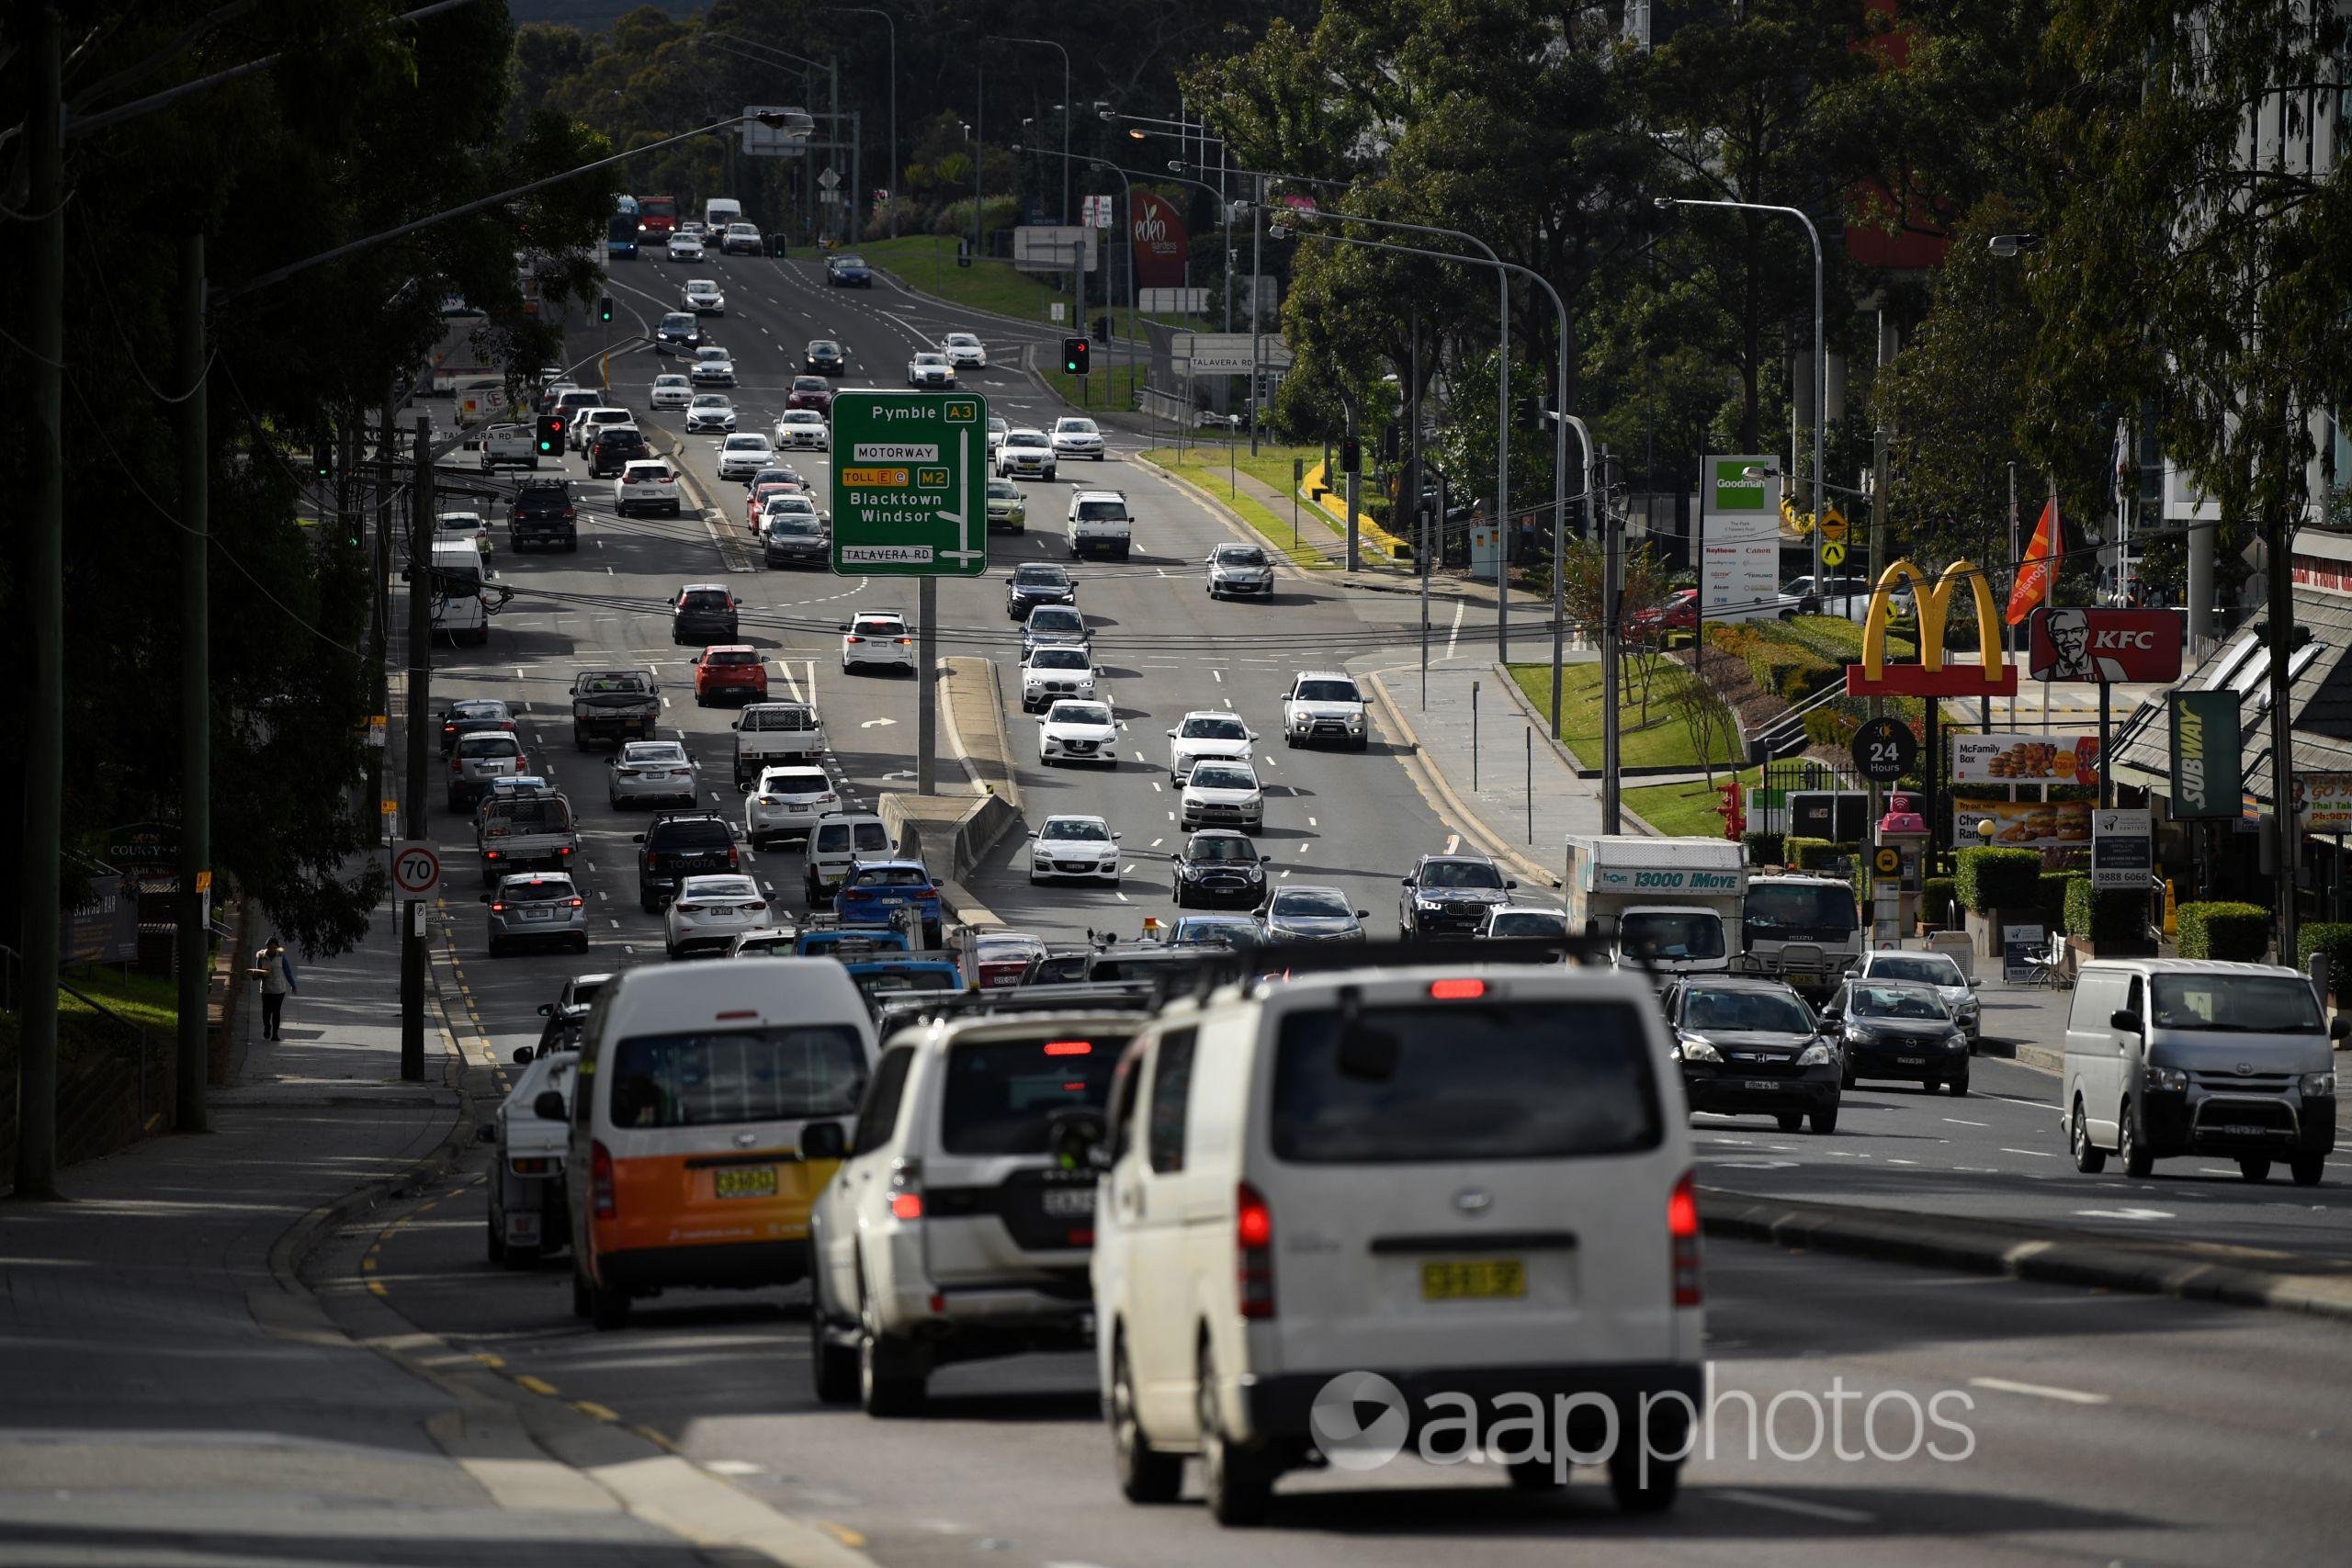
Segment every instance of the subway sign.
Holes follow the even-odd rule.
[[[2176,819],[2226,818],[2240,816],[2242,790],[2241,716],[2239,693],[2225,688],[2212,691],[2173,691],[2167,694],[2170,738],[2170,816]]]

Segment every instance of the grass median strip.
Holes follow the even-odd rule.
[[[1722,784],[1729,770],[1718,769],[1714,785],[1709,786],[1704,780],[1627,788],[1623,793],[1623,803],[1664,836],[1722,838],[1724,821],[1716,809],[1722,803]],[[1745,788],[1760,783],[1760,769],[1749,768],[1737,774]]]
[[[1676,699],[1698,685],[1697,678],[1687,667],[1671,659],[1653,656],[1628,661],[1628,674],[1620,690],[1620,763],[1623,766],[1681,766],[1697,770],[1702,763],[1687,728],[1676,712]],[[1562,673],[1562,738],[1588,769],[1600,765],[1602,752],[1601,666],[1597,660],[1565,665]],[[1549,663],[1512,664],[1512,676],[1536,712],[1548,715],[1551,694]],[[1735,746],[1728,727],[1717,722],[1712,748],[1719,765],[1733,761]],[[1641,676],[1645,671],[1650,681],[1645,714],[1641,698]]]
[[[1250,491],[1238,488],[1231,479],[1227,454],[1222,446],[1186,448],[1181,457],[1173,447],[1156,448],[1141,454],[1146,459],[1162,467],[1236,513],[1264,538],[1266,545],[1306,570],[1335,570],[1337,563],[1324,557],[1319,547],[1327,546],[1338,536],[1327,514],[1301,504],[1295,530],[1290,519],[1282,518]],[[1272,486],[1279,493],[1288,488],[1288,457],[1279,463],[1282,479]],[[1277,466],[1261,457],[1257,462],[1270,471]]]

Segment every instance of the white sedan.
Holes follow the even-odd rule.
[[[1250,761],[1255,733],[1232,713],[1216,710],[1198,710],[1186,714],[1178,726],[1166,732],[1170,743],[1170,771],[1172,781],[1180,784],[1189,776],[1196,762],[1212,760]]]
[[[1104,440],[1094,420],[1080,416],[1067,416],[1057,420],[1051,434],[1051,445],[1056,457],[1086,457],[1100,461],[1105,457]]]
[[[1116,767],[1117,729],[1109,707],[1102,702],[1065,699],[1056,701],[1040,721],[1038,744],[1041,765],[1050,766],[1065,761],[1107,762]]]
[[[803,493],[779,492],[769,497],[763,502],[761,515],[753,533],[762,539],[767,536],[773,524],[783,517],[804,518],[822,528],[827,520],[811,498]]]
[[[1105,820],[1099,816],[1066,815],[1049,817],[1033,835],[1027,875],[1033,885],[1055,878],[1080,878],[1103,881],[1115,887],[1121,880],[1118,843],[1121,835],[1110,829]]]
[[[956,385],[956,369],[944,354],[933,352],[917,353],[908,365],[908,380],[910,387],[920,388],[930,387],[951,389]]]
[[[694,396],[688,406],[685,427],[688,434],[714,432],[731,433],[736,427],[737,414],[729,398],[722,394],[702,394]]]
[[[714,346],[704,346],[696,349],[696,357],[688,369],[692,385],[736,385],[736,373],[731,355],[726,349]]]
[[[729,434],[718,449],[718,471],[720,479],[748,480],[775,461],[775,451],[764,434]]]
[[[705,259],[705,247],[700,236],[681,231],[673,234],[667,243],[667,254],[671,261],[701,261]]]
[[[684,308],[698,315],[723,315],[725,311],[725,298],[717,280],[706,278],[689,279],[683,291]]]
[[[763,769],[745,801],[745,836],[754,849],[764,849],[780,838],[807,834],[820,817],[839,810],[839,794],[822,768],[808,762]]]
[[[988,361],[986,348],[977,335],[967,332],[951,332],[941,341],[941,349],[950,365],[957,370],[987,368]]]
[[[778,418],[773,431],[773,442],[779,449],[805,447],[826,449],[830,444],[829,426],[823,414],[808,408],[785,411]]]
[[[648,400],[654,409],[686,408],[692,402],[693,393],[688,377],[683,374],[665,374],[655,377]]]
[[[1260,780],[1249,762],[1203,759],[1193,770],[1180,795],[1179,822],[1185,830],[1209,827],[1235,827],[1246,833],[1255,833],[1263,828],[1264,798]]]
[[[635,805],[672,803],[692,806],[698,799],[699,768],[683,743],[673,740],[625,741],[608,761],[607,804],[615,808]]]
[[[669,958],[679,959],[697,950],[730,948],[740,935],[766,929],[772,922],[768,900],[752,876],[734,874],[690,875],[682,880],[677,896],[664,912],[665,946]]]

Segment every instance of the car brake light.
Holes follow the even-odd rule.
[[[766,907],[763,902],[748,902],[739,906],[740,911],[750,913],[763,911]]]
[[[1437,980],[1430,985],[1429,993],[1432,999],[1476,999],[1485,996],[1487,987],[1484,980],[1472,978]]]
[[[1046,1042],[1042,1049],[1046,1056],[1069,1056],[1091,1055],[1091,1042],[1071,1040]]]
[[[1692,1173],[1685,1172],[1674,1186],[1669,1199],[1668,1218],[1671,1249],[1671,1273],[1675,1307],[1700,1307],[1702,1298],[1700,1255],[1700,1219]]]
[[[910,643],[912,639],[904,636],[896,639],[899,644],[903,646]]]
[[[484,858],[487,860],[494,860],[500,857],[501,852],[492,850],[484,852]]]
[[[584,907],[584,899],[576,896],[569,901],[571,908],[579,908]]]
[[[688,914],[698,913],[702,908],[697,904],[682,901],[674,902],[673,908],[679,914]]]
[[[516,1157],[509,1160],[510,1169],[518,1176],[537,1176],[549,1173],[555,1165],[553,1160],[544,1156],[530,1157]]]
[[[914,1220],[923,1217],[922,1199],[919,1191],[902,1191],[893,1194],[890,1204],[892,1218],[899,1220]]]
[[[891,1176],[890,1211],[893,1218],[903,1221],[922,1219],[924,1212],[921,1185],[922,1166],[920,1160],[903,1159],[897,1162]]]
[[[736,866],[741,863],[738,850],[730,844],[728,852],[729,855],[729,862],[730,866]]]
[[[504,912],[507,908],[506,904],[503,902],[493,902],[491,906],[492,912]]]
[[[1272,1223],[1269,1204],[1255,1190],[1244,1182],[1238,1187],[1236,1233],[1238,1254],[1238,1290],[1239,1313],[1245,1318],[1268,1319],[1275,1315],[1272,1258]]]
[[[592,1142],[590,1156],[592,1190],[595,1217],[602,1219],[611,1219],[616,1216],[616,1205],[613,1163],[609,1151],[601,1142]]]

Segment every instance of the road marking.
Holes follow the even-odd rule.
[[[515,1379],[516,1384],[526,1391],[545,1396],[554,1396],[558,1392],[554,1386],[534,1376],[523,1375]]]
[[[766,1473],[763,1466],[749,1461],[735,1460],[716,1460],[704,1461],[704,1468],[721,1475],[739,1476]]]
[[[854,1550],[862,1549],[866,1543],[866,1538],[861,1533],[848,1527],[830,1521],[819,1520],[820,1526],[846,1547]]]
[[[1947,1123],[1974,1128],[1985,1128],[1988,1124],[1981,1122],[1949,1117],[1941,1119]]]
[[[2111,1403],[2110,1395],[1991,1377],[1974,1377],[1968,1380],[1971,1386],[2067,1403],[2088,1405],[2102,1405]]]
[[[618,1415],[608,1407],[592,1401],[582,1400],[572,1402],[572,1407],[582,1414],[599,1421],[616,1423],[620,1420]]]
[[[1317,826],[1317,819],[1313,816],[1308,816],[1307,820],[1310,828],[1314,828]]]
[[[1159,847],[1164,842],[1163,839],[1157,838],[1151,841],[1150,847],[1155,849]]]
[[[1455,648],[1465,605],[1457,601],[1448,635],[1445,657],[1450,660],[1454,657]]]
[[[1221,670],[1212,668],[1212,673],[1214,680],[1219,683],[1222,683],[1223,678]]]
[[[2033,1157],[2055,1157],[2050,1151],[2026,1150],[2018,1148],[2003,1147],[1998,1151]]]
[[[2170,1219],[2177,1217],[2170,1212],[2128,1207],[2114,1209],[2086,1209],[2074,1212],[2076,1216],[2116,1219],[2141,1222]]]
[[[367,1287],[371,1293],[379,1297],[388,1295],[388,1290],[383,1281],[379,1280],[371,1279],[367,1281]]]
[[[1150,788],[1156,793],[1162,793],[1161,784],[1156,780],[1150,782]]]
[[[1874,1516],[1863,1511],[1744,1490],[1717,1488],[1712,1493],[1714,1496],[1757,1507],[1833,1522],[1860,1524],[1873,1522]]]

